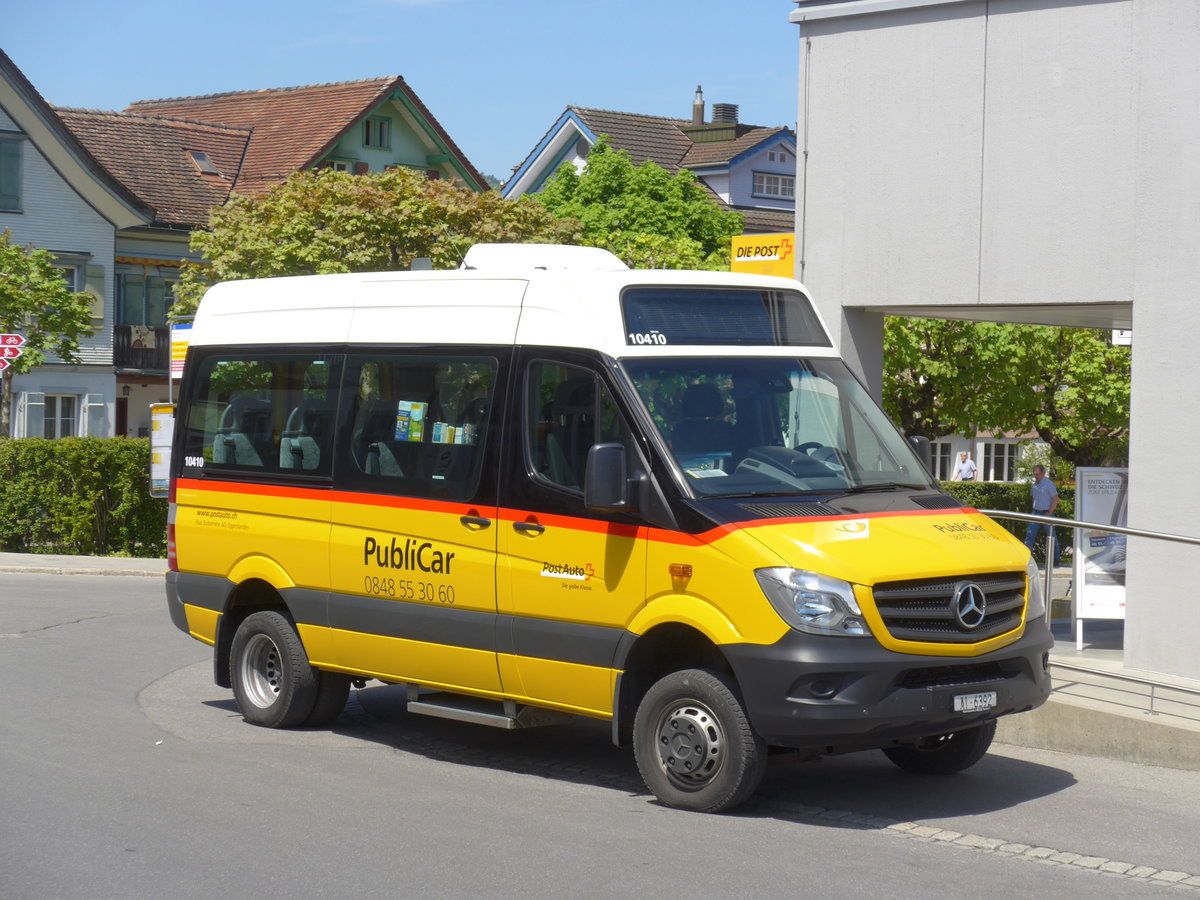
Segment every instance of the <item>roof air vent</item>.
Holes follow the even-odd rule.
[[[726,103],[714,103],[712,107],[712,124],[738,124],[738,105]]]

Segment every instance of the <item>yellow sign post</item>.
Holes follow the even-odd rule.
[[[736,236],[732,238],[731,262],[731,271],[771,275],[795,278],[795,237],[793,232],[784,234],[760,234]]]

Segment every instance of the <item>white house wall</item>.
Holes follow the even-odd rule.
[[[726,201],[738,206],[747,206],[765,209],[791,211],[794,207],[794,201],[789,199],[755,196],[753,190],[754,173],[765,173],[794,177],[796,173],[796,155],[795,148],[787,144],[775,144],[769,148],[775,152],[784,151],[788,157],[788,162],[772,162],[768,160],[767,150],[763,150],[751,157],[735,164],[724,177]]]
[[[81,341],[79,354],[82,363],[111,364],[114,227],[88,204],[64,181],[31,141],[25,139],[22,143],[21,176],[21,195],[22,211],[18,213],[0,213],[0,227],[10,230],[16,242],[53,251],[90,256],[89,264],[104,267],[104,317],[102,330]]]
[[[115,383],[112,367],[112,343],[114,248],[114,226],[88,203],[64,180],[30,139],[22,143],[21,174],[21,212],[0,214],[0,228],[7,228],[19,243],[79,257],[79,290],[87,283],[103,289],[103,319],[94,321],[98,327],[91,336],[80,339],[78,355],[81,366],[60,366],[50,363],[13,379],[12,434],[23,437],[23,422],[19,412],[26,394],[70,394],[77,397],[81,410],[86,396],[103,399],[105,434],[111,434]],[[8,115],[3,114],[0,127],[19,131]],[[99,270],[103,272],[102,279],[96,277]],[[101,423],[94,418],[93,428]]]
[[[712,174],[702,174],[698,176],[722,201],[728,204],[733,202],[731,199],[730,175],[726,172]],[[744,195],[749,199],[749,193],[747,190]]]

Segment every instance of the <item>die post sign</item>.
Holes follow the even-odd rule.
[[[759,234],[735,236],[731,242],[731,271],[787,277],[794,278],[796,265],[795,246],[795,235],[791,233],[782,234]]]

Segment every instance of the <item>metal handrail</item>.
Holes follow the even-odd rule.
[[[1059,527],[1084,528],[1139,537],[1145,537],[1195,545],[1200,545],[1200,538],[1125,527],[1108,524],[1093,523],[1027,513],[1021,513],[1005,510],[980,509],[979,512],[995,518],[1006,518],[1041,523]]]
[[[1053,553],[1054,527],[1083,528],[1111,533],[1162,540],[1193,545],[1200,545],[1200,538],[1132,528],[1110,524],[1093,523],[1028,513],[1022,513],[1005,510],[991,510],[983,509],[979,511],[994,518],[1004,518],[1050,525],[1046,539],[1047,564],[1045,568],[1044,585],[1044,596],[1048,605],[1052,598],[1052,589],[1053,567],[1049,564]],[[1082,623],[1076,619],[1078,625],[1076,642],[1078,649],[1082,649]]]
[[[1055,667],[1092,674],[1099,674],[1116,679],[1134,682],[1141,685],[1145,685],[1178,691],[1200,697],[1200,689],[1189,686],[1174,684],[1140,676],[1134,676],[1098,668],[1082,666],[1075,664],[1056,661],[1052,663]]]
[[[1050,664],[1056,669],[1061,669],[1103,677],[1102,678],[1128,682],[1149,688],[1149,707],[1147,711],[1152,715],[1169,715],[1190,722],[1197,722],[1197,717],[1156,709],[1156,701],[1160,699],[1156,694],[1156,689],[1176,692],[1200,699],[1200,688],[1170,683],[1142,676],[1136,676],[1054,660]],[[1136,703],[1112,701],[1118,705],[1133,709],[1140,709]],[[1191,709],[1194,705],[1184,700],[1174,700],[1177,704]],[[1109,689],[1117,693],[1121,688],[1113,687]],[[1076,679],[1071,682],[1077,685],[1082,683]],[[1193,707],[1200,712],[1200,703]]]

